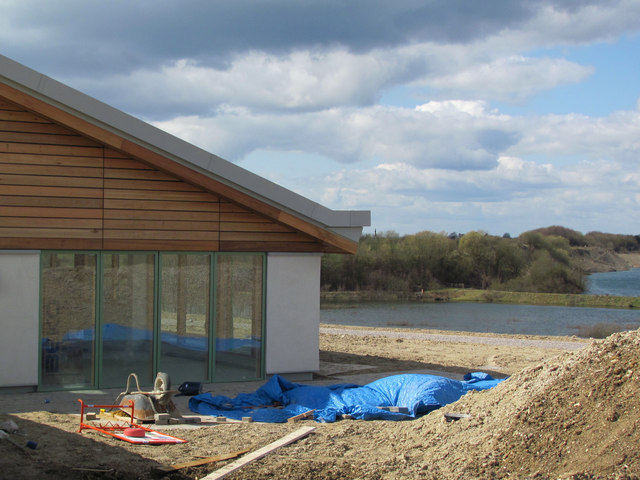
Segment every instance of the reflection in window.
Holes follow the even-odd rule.
[[[125,385],[129,373],[136,373],[141,383],[148,385],[152,383],[153,361],[154,290],[155,276],[155,255],[142,253],[136,254],[125,254],[107,253],[103,255],[103,285],[102,350],[102,377],[101,386],[110,387]]]
[[[44,253],[41,257],[42,266],[41,283],[41,384],[45,386],[74,387],[92,386],[94,382],[96,301],[95,294],[97,263],[97,254],[65,253]]]
[[[210,296],[210,254],[161,254],[161,335],[159,365],[159,370],[168,373],[174,384],[190,381],[204,381],[208,380]]]
[[[216,324],[215,381],[227,381],[256,379],[262,377],[262,362],[263,272],[263,255],[218,255],[217,260],[216,311]]]

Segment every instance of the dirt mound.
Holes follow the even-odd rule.
[[[555,478],[640,478],[640,331],[616,334],[603,341],[597,341],[580,352],[562,355],[535,367],[525,369],[490,391],[470,393],[457,402],[415,421],[396,424],[384,422],[342,422],[331,429],[322,429],[313,437],[243,472],[238,478],[374,478],[389,479],[412,478]],[[454,422],[444,421],[443,412],[467,413],[471,416]]]

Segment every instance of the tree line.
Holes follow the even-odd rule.
[[[596,247],[620,253],[640,251],[640,236],[591,232],[584,234],[561,226],[553,226],[525,232],[513,239],[509,234],[494,236],[482,231],[473,231],[465,234],[424,232],[401,236],[394,232],[362,235],[357,254],[349,256],[335,254],[325,255],[322,260],[321,282],[324,291],[353,291],[364,290],[397,292],[436,289],[450,286],[511,291],[558,293],[582,293],[585,287],[584,272],[572,258],[571,251],[573,247]]]

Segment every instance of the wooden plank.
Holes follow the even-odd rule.
[[[199,231],[218,232],[218,222],[204,222],[192,221],[170,220],[129,220],[105,219],[104,224],[104,229],[133,230],[150,230],[189,231]]]
[[[61,238],[59,237],[70,238],[101,239],[101,232],[97,229],[75,229],[67,228],[63,229],[43,228],[26,228],[0,227],[0,237],[13,238],[23,237],[28,238]]]
[[[104,239],[121,239],[144,240],[188,240],[196,240],[205,241],[214,239],[218,240],[218,231],[205,232],[198,231],[152,230],[124,230],[104,229]]]
[[[208,202],[175,202],[160,200],[138,200],[105,198],[104,202],[105,210],[109,209],[118,210],[129,210],[133,209],[140,210],[160,210],[183,211],[212,212],[218,213],[218,203],[214,201]]]
[[[44,134],[66,135],[72,135],[77,136],[76,133],[57,124],[51,123],[39,123],[19,121],[4,120],[0,117],[0,131],[5,132],[46,133]]]
[[[262,458],[280,448],[295,442],[307,436],[316,429],[314,427],[303,427],[260,449],[246,455],[237,461],[233,462],[202,478],[202,480],[219,480],[240,469]]]
[[[0,227],[13,227],[20,228],[24,227],[45,228],[74,229],[102,229],[102,219],[66,218],[55,218],[33,217],[18,217],[12,216],[6,217],[0,216]]]
[[[0,131],[0,142],[26,143],[29,144],[52,145],[79,146],[89,146],[102,147],[98,143],[86,137],[78,135],[62,135],[20,132],[6,132]]]
[[[74,188],[79,187],[102,189],[103,185],[103,178],[79,177],[53,176],[23,175],[6,174],[0,175],[0,185],[33,186],[64,187]]]
[[[114,179],[141,180],[161,181],[170,182],[182,182],[177,178],[160,171],[149,168],[145,169],[139,168],[115,168],[110,165],[111,161],[105,160],[105,173],[104,171],[105,178]],[[142,165],[139,161],[135,163]]]
[[[107,157],[106,154],[107,149],[105,149],[105,168],[125,170],[132,170],[136,171],[139,170],[158,171],[149,165],[139,161],[135,161],[129,158],[115,158]]]
[[[102,168],[102,157],[65,156],[40,154],[12,153],[0,152],[0,162],[8,164],[50,165],[55,166],[80,167],[89,167]]]
[[[220,235],[221,241],[252,241],[275,242],[309,242],[311,239],[296,232],[280,233],[258,232],[237,232],[221,230]]]
[[[56,207],[65,208],[69,207],[73,208],[79,206],[79,202],[76,198],[54,197],[43,196],[41,197],[14,195],[16,196],[9,196],[0,194],[0,205],[5,206],[43,207]],[[81,204],[82,207],[93,209],[100,209],[103,204],[102,198],[83,198]]]
[[[102,197],[102,188],[87,188],[65,187],[53,186],[49,187],[45,186],[4,185],[0,183],[0,195],[40,196],[41,197],[62,197],[85,198],[98,198]]]
[[[298,233],[289,228],[276,223],[258,223],[228,222],[223,219],[220,223],[220,230],[230,232],[248,232],[259,233],[263,232],[280,233]]]
[[[133,160],[133,159],[124,153],[107,147],[106,149],[105,147],[105,158],[120,159],[126,159]],[[136,160],[136,162],[144,164],[143,163]]]
[[[316,410],[312,409],[302,413],[289,418],[287,420],[288,423],[293,423],[298,421],[301,420],[312,418],[315,411]]]
[[[67,208],[45,207],[17,206],[0,206],[0,216],[9,217],[28,217],[51,218],[63,218],[86,219],[102,219],[102,210],[95,208]],[[73,202],[77,204],[78,201]]]
[[[221,212],[230,213],[253,213],[245,207],[226,201],[221,201]]]
[[[105,189],[120,190],[150,190],[162,192],[177,191],[200,193],[205,193],[202,189],[198,189],[186,183],[174,180],[164,181],[140,180],[130,180],[105,178],[104,183]]]
[[[0,112],[0,119],[6,121],[16,121],[36,123],[51,123],[50,121],[44,118],[23,110],[12,110],[2,109]]]
[[[63,166],[34,165],[26,164],[5,163],[0,158],[0,174],[28,175],[31,176],[49,176],[72,177],[97,178],[102,179],[102,168],[91,167]]]
[[[3,98],[0,97],[0,110],[23,110],[20,106]]]
[[[233,223],[233,222],[252,223],[273,223],[273,220],[257,214],[247,212],[237,213],[229,213],[221,212],[220,215],[221,221]]]
[[[78,250],[99,250],[103,248],[102,239],[71,238],[49,237],[35,238],[25,237],[2,237],[0,234],[0,249],[54,249],[69,250],[73,249]],[[127,248],[120,248],[123,250]]]
[[[22,143],[0,142],[0,152],[36,154],[52,155],[71,156],[98,157],[102,159],[103,155],[103,148],[98,146],[94,147],[69,146],[63,145],[56,145],[36,144]]]
[[[159,210],[119,210],[105,209],[104,214],[104,219],[141,220],[194,221],[210,222],[214,222],[218,223],[219,219],[219,214],[215,212],[187,211]],[[216,230],[220,229],[216,224]]]
[[[333,249],[329,246],[323,245],[316,242],[300,242],[296,243],[286,242],[243,241],[226,241],[220,240],[220,250],[228,252],[315,252],[340,253],[342,250]]]
[[[124,199],[147,200],[165,200],[192,202],[203,202],[212,201],[211,195],[206,192],[179,192],[147,191],[138,190],[138,191],[107,189],[104,191],[105,199]]]
[[[161,250],[165,251],[169,250],[206,252],[211,251],[219,251],[219,243],[216,238],[209,241],[177,240],[160,240],[112,239],[103,239],[103,249],[110,250]]]
[[[176,471],[181,469],[204,465],[205,465],[235,458],[247,452],[251,449],[244,449],[235,452],[209,457],[199,459],[181,463],[176,464],[169,466],[158,466],[155,470],[166,473]]]

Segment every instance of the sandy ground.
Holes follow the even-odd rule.
[[[587,341],[573,338],[494,335],[391,329],[340,328],[324,325],[321,330],[321,373],[309,384],[366,383],[387,375],[404,372],[436,373],[457,378],[471,370],[512,377],[490,391],[468,394],[458,402],[415,420],[402,422],[344,420],[325,425],[310,421],[282,424],[236,423],[215,423],[205,416],[201,425],[178,425],[154,428],[189,441],[182,445],[138,446],[92,432],[77,433],[79,421],[79,397],[88,403],[112,403],[120,390],[17,394],[0,393],[0,421],[13,420],[19,427],[19,432],[10,436],[23,446],[29,439],[39,444],[35,450],[21,448],[0,440],[1,478],[181,478],[188,479],[201,478],[223,466],[224,462],[160,473],[158,467],[249,449],[254,451],[305,425],[317,427],[311,435],[277,451],[227,477],[236,479],[277,478],[299,479],[512,478],[640,478],[639,448],[640,440],[640,332],[617,334],[604,341]],[[263,383],[206,385],[205,390],[230,396],[255,390]],[[443,412],[463,412],[470,417],[454,422],[445,422]],[[186,397],[176,397],[176,404],[183,415],[190,415]]]

